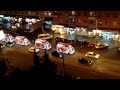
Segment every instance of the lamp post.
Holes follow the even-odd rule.
[[[96,29],[97,31],[98,22],[97,17],[96,20]]]
[[[61,51],[63,63],[63,71],[65,77],[65,68],[64,59],[64,55]]]

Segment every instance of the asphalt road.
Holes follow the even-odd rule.
[[[76,45],[75,47],[76,51],[73,55],[70,55],[64,54],[65,63],[65,67],[66,73],[69,73],[74,75],[79,76],[82,78],[114,78],[120,78],[120,67],[119,52],[114,51],[110,51],[113,50],[110,48],[101,50],[97,50],[93,48],[85,48],[87,47],[80,48],[80,47]],[[33,55],[32,53],[28,51],[31,46],[34,46],[34,44],[30,44],[29,46],[24,46],[16,45],[10,48],[11,47],[6,47],[1,50],[0,52],[0,56],[4,56],[5,58],[9,58],[9,60],[12,64],[12,65],[16,67],[20,67],[23,70],[28,70],[33,64]],[[78,62],[77,59],[80,57],[85,57],[85,53],[88,51],[96,51],[94,52],[101,54],[100,59],[94,59],[88,58],[88,59],[93,61],[93,65],[91,66],[85,65]],[[63,72],[62,59],[62,58],[53,57],[51,54],[49,54],[52,61],[56,63],[58,66],[57,70],[59,71],[57,72]],[[40,50],[42,51],[38,54],[41,56],[43,54],[44,50]],[[52,48],[52,49],[46,52],[50,53],[51,51],[52,50],[56,48]],[[52,40],[52,44],[54,43]]]
[[[76,51],[73,55],[70,55],[64,54],[65,64],[65,69],[66,73],[69,73],[80,77],[84,79],[84,78],[91,79],[116,79],[120,78],[120,52],[118,52],[118,48],[116,48],[110,47],[105,49],[97,50],[94,48],[90,48],[84,47],[80,48],[80,46],[76,45],[74,46]],[[19,67],[23,70],[28,70],[33,64],[33,54],[27,50],[32,46],[34,46],[34,44],[29,44],[31,45],[27,46],[16,45],[10,48],[11,47],[6,47],[1,50],[0,51],[0,57],[10,58],[9,59],[9,60],[13,66],[18,67]],[[93,61],[93,65],[91,66],[85,65],[78,62],[77,59],[80,57],[85,57],[85,53],[88,51],[93,51],[99,54],[100,54],[100,59],[94,59],[88,58],[88,59]],[[56,63],[57,64],[57,68],[58,72],[63,72],[62,58],[53,57],[51,54],[49,54],[52,61]],[[54,40],[50,40],[48,41],[52,44],[53,48],[47,52],[50,53],[52,49],[53,51],[55,48],[55,44]],[[44,51],[45,50],[41,50],[41,53],[38,55],[42,55]]]

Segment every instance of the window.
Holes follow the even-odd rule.
[[[99,25],[101,26],[102,25],[102,21],[99,21],[98,24]]]
[[[72,11],[72,15],[75,15],[75,11]]]
[[[115,12],[113,14],[114,19],[115,18],[117,18],[117,14],[119,13]]]
[[[68,12],[65,12],[65,15],[68,15]]]
[[[78,12],[78,16],[81,16],[81,12]]]
[[[73,19],[72,22],[75,23],[75,19]]]
[[[98,12],[98,17],[102,17],[102,12]]]
[[[87,24],[87,20],[84,20],[84,24]]]
[[[114,21],[113,24],[113,26],[117,26],[117,21]]]
[[[90,24],[92,25],[95,25],[95,20],[90,20]]]
[[[65,22],[68,23],[68,20],[66,18]]]
[[[90,16],[94,15],[92,14],[94,13],[90,12]]]
[[[108,12],[106,12],[106,17],[110,17],[110,13]]]
[[[87,12],[84,12],[84,16],[87,16]]]
[[[107,21],[106,20],[106,25],[109,26],[109,22]]]

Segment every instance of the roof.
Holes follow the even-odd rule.
[[[43,42],[47,42],[47,40],[37,39],[36,39],[35,43],[36,41]]]
[[[87,54],[94,54],[94,52],[87,52]]]
[[[24,39],[26,37],[24,36],[16,36],[17,39]]]
[[[47,36],[51,34],[47,33],[45,34],[40,34],[37,36]]]
[[[57,44],[61,44],[65,46],[69,46],[71,44],[67,43],[60,42]]]

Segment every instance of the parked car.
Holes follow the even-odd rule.
[[[107,48],[109,46],[106,44],[96,44],[95,47],[97,49]]]
[[[62,56],[59,52],[55,51],[53,51],[50,53],[54,56],[58,57],[62,57]]]
[[[0,47],[1,49],[5,47],[6,46],[0,43]]]
[[[40,50],[34,47],[30,47],[29,50],[30,52],[34,53],[34,51],[37,52],[41,51]]]
[[[6,42],[6,44],[5,42],[6,46],[12,47],[13,45],[14,47],[14,42]]]
[[[40,39],[50,39],[54,37],[50,34],[48,33],[47,33],[45,34],[39,34],[38,37]]]
[[[87,57],[94,58],[98,59],[100,56],[101,55],[94,53],[96,52],[87,52],[85,56]]]
[[[93,62],[84,58],[78,58],[78,61],[82,64],[90,65],[90,67],[93,63]]]
[[[56,37],[55,39],[56,43],[59,42],[69,43],[71,41],[67,40],[67,38],[64,38]]]

